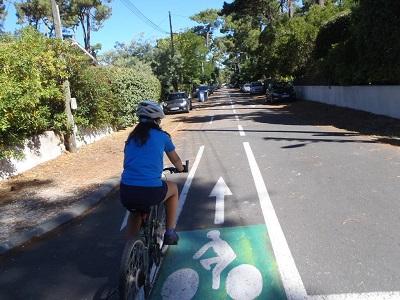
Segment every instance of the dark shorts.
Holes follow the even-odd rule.
[[[120,198],[121,202],[126,209],[130,211],[138,210],[145,212],[149,212],[151,206],[156,205],[160,203],[165,199],[168,189],[166,182],[163,181],[162,186],[158,187],[152,187],[134,186],[126,185],[122,183],[120,185]]]

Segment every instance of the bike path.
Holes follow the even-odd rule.
[[[177,229],[181,238],[178,246],[170,247],[162,266],[158,280],[152,294],[152,299],[286,299],[284,288],[269,237],[268,231],[260,205],[258,193],[256,189],[243,143],[247,140],[239,133],[236,114],[227,96],[223,102],[209,107],[203,118],[198,118],[198,123],[194,122],[193,129],[184,141],[190,144],[204,147],[204,151],[194,178],[178,223]],[[221,210],[218,202],[223,198],[223,217],[217,212]]]

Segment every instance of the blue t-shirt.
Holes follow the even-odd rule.
[[[140,145],[132,138],[126,143],[124,151],[124,169],[121,178],[121,182],[126,185],[153,187],[157,187],[162,186],[161,176],[163,168],[163,156],[164,152],[170,152],[176,149],[170,137],[165,132],[155,129],[151,129],[149,133],[149,137],[147,141],[144,145]]]

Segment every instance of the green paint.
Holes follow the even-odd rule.
[[[261,272],[263,283],[263,288],[261,293],[257,299],[273,299],[275,300],[286,299],[284,289],[281,281],[269,238],[265,225],[248,226],[216,229],[220,231],[220,238],[228,243],[236,254],[236,258],[231,264],[226,267],[221,274],[220,286],[218,290],[212,290],[212,272],[204,269],[198,260],[193,259],[193,255],[204,245],[211,240],[207,237],[207,232],[215,229],[180,232],[180,236],[179,245],[170,247],[163,263],[157,283],[152,294],[152,299],[162,299],[161,294],[163,284],[169,275],[178,270],[184,268],[190,268],[196,271],[200,278],[199,286],[196,294],[193,299],[229,299],[226,290],[226,279],[229,271],[233,268],[242,264],[247,264],[255,266]],[[200,259],[211,258],[216,256],[211,248]]]

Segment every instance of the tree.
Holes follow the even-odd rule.
[[[150,42],[139,39],[137,40],[132,40],[129,44],[117,42],[116,43],[113,50],[107,52],[100,57],[100,61],[104,62],[106,64],[122,67],[132,67],[138,65],[138,64],[143,65],[145,64],[150,66],[153,61],[154,57],[154,50],[153,46]]]
[[[6,16],[5,6],[4,4],[4,0],[0,0],[0,32],[2,31],[3,25],[4,20]]]
[[[25,2],[15,3],[16,13],[18,19],[18,23],[22,24],[26,23],[31,26],[38,30],[40,29],[40,25],[44,24],[47,29],[50,36],[54,34],[54,25],[52,12],[51,1],[49,0],[26,0]],[[71,14],[70,5],[69,0],[63,0],[58,2],[60,13],[61,20],[64,27],[71,27],[76,26],[77,22],[77,18]]]
[[[70,13],[71,17],[76,17],[82,28],[84,37],[84,45],[85,49],[92,53],[94,52],[91,45],[91,31],[98,31],[102,26],[105,20],[111,16],[111,7],[106,5],[112,1],[110,0],[71,0],[70,9]]]

